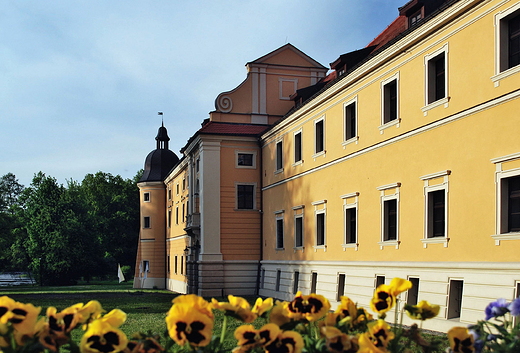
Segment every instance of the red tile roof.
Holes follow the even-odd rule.
[[[377,47],[373,49],[376,50],[387,43],[398,35],[406,30],[407,16],[398,16],[392,23],[367,45],[367,47],[377,45]]]
[[[251,135],[255,136],[259,135],[268,129],[269,125],[248,124],[230,123],[218,122],[210,121],[203,126],[197,133],[204,134],[210,134],[233,135]]]

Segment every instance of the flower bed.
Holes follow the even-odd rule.
[[[230,295],[227,302],[209,301],[195,295],[183,295],[176,297],[165,319],[166,334],[162,338],[151,333],[137,333],[129,338],[118,328],[126,321],[126,314],[117,308],[105,314],[99,302],[91,301],[86,304],[78,303],[58,312],[56,308],[49,307],[44,316],[40,317],[41,308],[18,302],[6,296],[0,297],[0,349],[7,353],[28,353],[69,351],[73,353],[104,353],[227,352],[222,343],[232,334],[237,342],[233,353],[260,352],[310,352],[380,353],[389,352],[438,352],[440,340],[436,338],[424,339],[421,328],[423,321],[434,317],[439,314],[440,306],[423,301],[415,305],[405,305],[401,313],[397,312],[399,294],[411,288],[412,282],[395,277],[389,285],[380,285],[375,291],[369,307],[377,318],[348,298],[342,296],[340,305],[332,312],[330,302],[319,294],[302,295],[299,291],[291,302],[283,302],[258,298],[253,306],[245,299]],[[520,315],[520,299],[510,302],[500,299],[485,307],[485,319],[467,327],[455,327],[448,331],[449,350],[456,353],[489,352],[520,352],[520,324],[514,325],[514,317]],[[215,319],[214,310],[222,311],[225,315],[220,333],[214,332]],[[420,323],[404,328],[401,323],[404,312]],[[71,339],[71,332],[75,329],[82,329],[84,333],[78,343]],[[231,319],[244,323],[232,332],[228,332],[227,325]],[[396,309],[395,320],[391,325],[385,321],[386,312]],[[265,318],[267,323],[258,328],[251,324],[259,317]]]

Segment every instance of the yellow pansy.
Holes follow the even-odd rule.
[[[423,321],[437,316],[440,310],[440,305],[431,304],[427,301],[424,300],[413,306],[411,305],[405,305],[405,309],[408,315],[413,319],[421,320]]]
[[[95,320],[89,324],[88,329],[83,336],[80,343],[80,349],[82,353],[109,353],[122,351],[126,348],[128,340],[125,334],[119,329],[110,325],[108,322],[100,320]]]
[[[248,301],[240,297],[236,297],[232,295],[228,295],[228,302],[219,302],[213,298],[211,304],[214,309],[220,310],[224,311],[226,315],[230,315],[246,323],[250,323],[254,321],[257,317],[257,315],[251,311],[251,307]]]
[[[470,333],[468,329],[464,327],[453,327],[447,332],[448,338],[450,345],[450,347],[453,353],[471,353],[475,352],[474,343],[474,336]]]
[[[358,351],[358,345],[357,338],[349,336],[341,331],[335,327],[329,326],[325,326],[320,329],[322,334],[326,340],[326,345],[329,352],[338,353],[354,353]]]
[[[206,346],[211,340],[213,325],[213,320],[188,304],[183,303],[181,304],[174,304],[168,313],[166,321],[168,332],[171,338],[178,344],[182,346],[188,342],[191,346]]]
[[[293,301],[286,303],[285,306],[288,311],[288,316],[295,320],[305,319],[309,321],[315,321],[321,319],[330,309],[330,302],[324,296],[315,294],[304,295],[299,291],[296,295]]]
[[[270,323],[263,326],[257,330],[251,325],[244,325],[240,326],[235,330],[234,335],[237,340],[237,344],[244,349],[247,350],[257,347],[268,345],[274,341],[278,336],[281,332],[280,328],[275,324]]]
[[[271,343],[264,347],[265,351],[269,353],[301,353],[304,346],[304,341],[300,334],[294,331],[285,331],[280,333],[278,337]]]
[[[180,304],[182,303],[190,305],[195,309],[213,319],[214,317],[211,304],[203,298],[197,295],[193,294],[189,294],[187,295],[181,295],[173,299],[172,302],[174,304]]]
[[[262,316],[263,314],[272,309],[273,305],[273,298],[268,298],[264,300],[261,298],[257,298],[255,304],[252,309],[252,312],[258,315],[258,316]]]

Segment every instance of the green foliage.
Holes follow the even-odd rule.
[[[58,183],[56,179],[39,172],[34,177],[30,186],[25,188],[17,182],[16,177],[10,173],[0,178],[0,246],[11,251],[3,252],[0,256],[0,264],[4,270],[28,270],[38,279],[40,284],[62,285],[74,283],[82,277],[88,280],[94,275],[98,277],[114,277],[117,273],[117,263],[131,268],[125,273],[131,277],[136,255],[139,227],[139,196],[136,184],[139,173],[132,180],[101,172],[87,175],[81,183],[72,180],[68,181],[66,186]]]

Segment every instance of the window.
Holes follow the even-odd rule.
[[[448,307],[447,314],[447,319],[453,319],[460,318],[462,305],[463,291],[463,280],[450,280],[449,283]]]
[[[316,293],[317,285],[317,278],[318,274],[316,272],[312,272],[311,275],[311,287],[310,292],[312,293]]]
[[[409,305],[417,305],[418,301],[419,285],[419,278],[418,278],[411,277],[407,279],[412,283],[412,287],[407,291],[407,299],[406,303]]]
[[[399,98],[398,94],[399,88],[398,81],[399,83],[399,74],[397,74],[382,82],[381,83],[381,88],[382,92],[381,101],[382,111],[381,113],[382,117],[381,121],[381,125],[394,124],[399,122]]]
[[[445,224],[446,226],[446,194],[445,190],[438,190],[427,193],[427,235],[428,238],[439,237],[445,237],[446,233]]]
[[[345,281],[346,277],[345,274],[338,274],[337,293],[336,297],[336,301],[341,301],[341,297],[344,296],[345,286]]]
[[[384,201],[384,218],[383,222],[384,226],[383,237],[383,241],[397,240],[397,199],[390,199]]]
[[[276,144],[276,172],[279,172],[283,170],[283,148],[282,141],[278,141]]]
[[[170,273],[171,267],[170,259],[170,255],[167,255],[167,273]]]
[[[293,284],[293,294],[296,294],[298,292],[299,284],[299,275],[300,275],[299,271],[295,271],[294,273]]]
[[[442,53],[428,61],[428,104],[446,97],[446,68],[445,53]]]
[[[186,188],[186,180],[187,179],[183,178],[182,183],[182,190],[184,191]]]
[[[495,16],[496,40],[496,44],[497,68],[496,73],[498,74],[507,70],[518,67],[520,63],[520,4],[516,4],[510,8],[500,13]]]
[[[177,182],[176,187],[176,194],[179,195],[179,185]]]
[[[171,189],[168,189],[168,200],[171,200],[172,198],[172,194]]]
[[[150,218],[149,216],[145,216],[143,220],[143,228],[151,228],[151,223]]]
[[[180,258],[180,274],[182,275],[184,271],[183,272],[184,268],[184,256],[181,255]]]
[[[150,272],[150,262],[148,260],[144,260],[143,262],[143,266],[142,267],[143,271],[145,274],[146,277],[146,273]]]
[[[277,269],[276,276],[275,291],[279,292],[278,291],[280,290],[281,274],[281,270],[279,269]]]
[[[422,18],[422,9],[419,10],[408,17],[408,27],[411,27],[417,24]]]
[[[183,204],[182,207],[182,214],[181,223],[185,221],[185,204]]]
[[[179,256],[175,255],[174,260],[174,273],[177,274],[178,272],[178,257]]]
[[[323,153],[324,151],[325,146],[324,133],[325,133],[324,128],[324,118],[322,118],[314,122],[315,128],[315,154]]]
[[[520,153],[497,158],[491,161],[496,164],[496,208],[497,212],[496,217],[496,234],[492,236],[495,240],[495,245],[500,245],[500,241],[505,240],[520,239],[520,168],[506,169],[509,164],[504,164],[504,162],[516,161],[520,160]]]
[[[344,104],[344,129],[345,127],[344,136],[344,141],[348,141],[357,137],[357,101],[352,101]]]
[[[247,168],[252,169],[256,168],[256,152],[246,152],[236,151],[236,164],[237,168]]]
[[[345,244],[357,244],[357,209],[354,205],[353,207],[345,207]]]
[[[315,215],[315,240],[314,249],[326,249],[326,200],[321,200],[319,201],[311,202],[314,207]]]
[[[284,247],[284,227],[283,216],[283,212],[281,212],[276,215],[276,221],[275,219],[276,225],[276,249],[283,249]]]
[[[301,163],[302,161],[302,134],[301,130],[294,134],[294,163]]]
[[[255,209],[255,184],[236,184],[237,196],[237,209]]]
[[[176,223],[178,226],[179,222],[179,208],[177,205],[176,210]]]
[[[320,212],[316,214],[316,246],[324,246],[325,244],[325,214],[324,212]]]
[[[444,243],[444,246],[447,247],[449,238],[447,237],[448,197],[448,179],[451,172],[450,170],[445,170],[440,172],[427,175],[420,177],[424,182],[425,208],[425,224],[424,237],[422,240],[425,249],[429,243]]]
[[[146,202],[150,202],[150,193],[147,192],[143,194],[143,201]]]
[[[299,214],[295,215],[295,248],[299,248],[303,247],[303,214]]]
[[[385,276],[377,275],[375,281],[375,288],[379,287],[380,285],[385,284]]]
[[[395,183],[393,184],[385,185],[377,188],[381,193],[381,242],[379,243],[381,250],[385,245],[395,246],[397,250],[399,246],[399,201],[400,183]]]
[[[167,221],[168,227],[171,227],[171,218],[172,214],[171,210],[168,210],[168,217]]]

